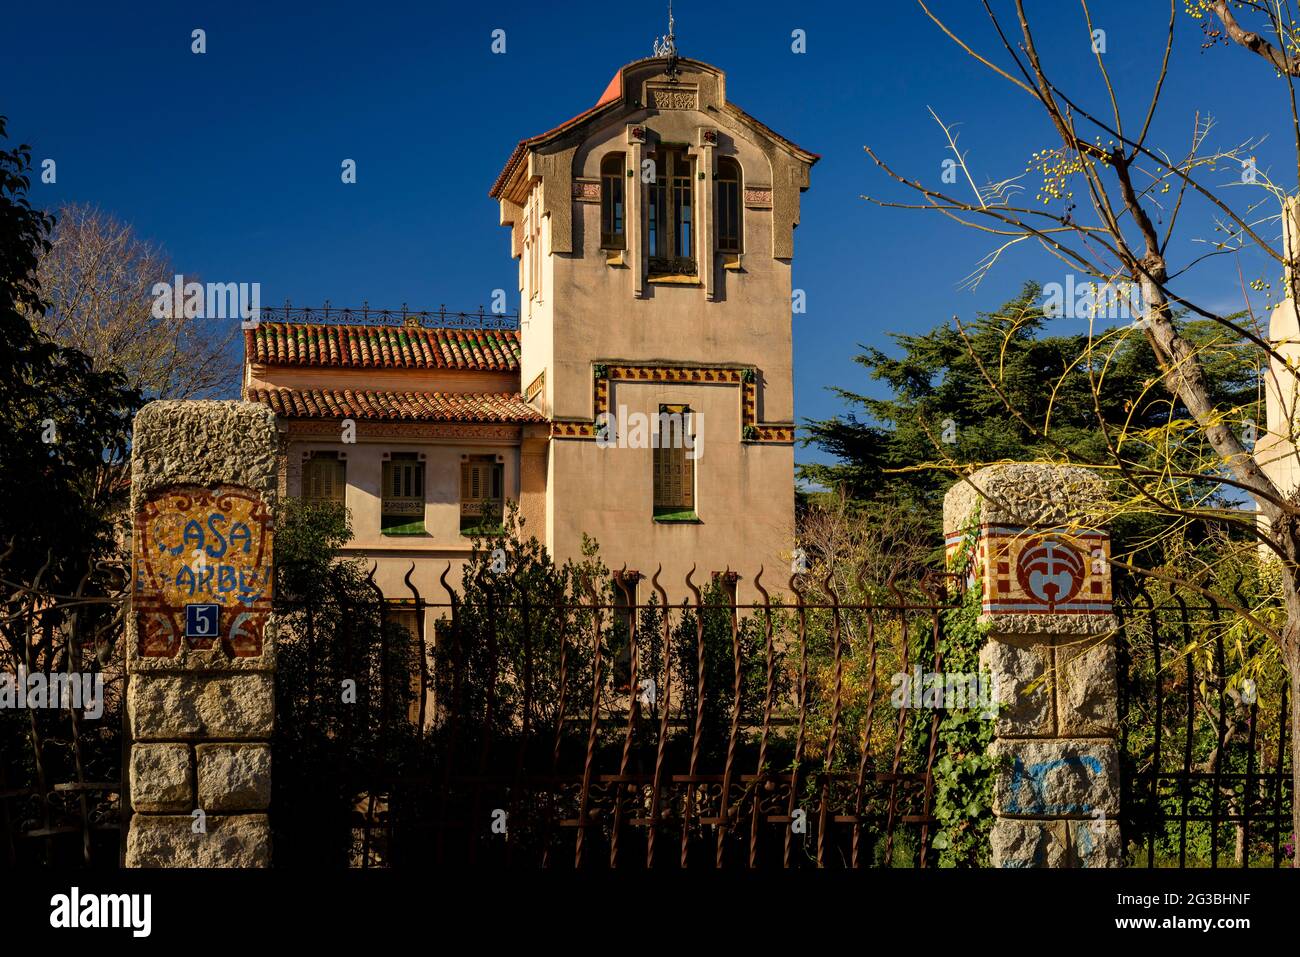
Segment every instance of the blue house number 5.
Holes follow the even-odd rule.
[[[215,637],[219,631],[219,618],[220,604],[186,604],[186,638],[204,638]]]

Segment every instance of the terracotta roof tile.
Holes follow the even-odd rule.
[[[320,366],[350,368],[442,368],[484,371],[518,371],[520,353],[519,334],[516,330],[431,328],[419,326],[380,326],[261,322],[258,327],[245,332],[247,356],[252,363],[287,366]]]
[[[268,405],[276,415],[288,418],[315,418],[434,422],[525,423],[546,421],[516,393],[467,393],[358,391],[342,389],[249,389],[248,400]]]

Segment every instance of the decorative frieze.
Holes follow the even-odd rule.
[[[511,442],[518,441],[522,431],[520,426],[503,425],[443,423],[393,422],[386,423],[358,421],[357,426],[357,438],[480,438]],[[287,420],[287,435],[292,439],[337,442],[341,439],[337,423],[324,423],[307,420]]]
[[[696,90],[690,89],[652,88],[648,90],[653,108],[659,110],[693,110],[698,108],[698,94]]]
[[[745,206],[751,208],[771,208],[773,204],[773,190],[769,187],[746,187],[743,192],[743,201]]]
[[[610,383],[614,381],[736,385],[742,387],[740,427],[740,440],[752,444],[772,443],[787,444],[794,442],[794,425],[790,423],[757,423],[757,376],[752,368],[744,366],[682,366],[662,364],[626,364],[606,362],[593,364],[593,409],[596,417],[609,412]],[[556,420],[551,423],[551,435],[555,438],[596,439],[597,432],[594,420]]]
[[[1065,527],[1041,529],[987,523],[981,526],[977,542],[969,557],[967,575],[981,577],[984,615],[991,616],[1032,614],[1069,615],[1111,615],[1113,608],[1108,566],[1110,551],[1109,535],[1100,530]],[[962,534],[950,534],[945,543],[950,556],[961,546]]]
[[[572,184],[573,199],[583,202],[599,203],[601,198],[601,184],[599,180],[577,179]]]

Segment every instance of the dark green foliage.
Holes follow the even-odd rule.
[[[993,822],[994,781],[999,768],[996,760],[987,750],[994,738],[994,720],[979,708],[943,711],[938,725],[938,755],[934,767],[935,790],[934,813],[940,824],[933,841],[941,867],[987,867],[991,862],[989,836]],[[943,672],[974,674],[981,672],[979,653],[987,641],[987,627],[980,624],[982,589],[977,584],[966,589],[961,606],[946,612],[940,647]],[[974,530],[978,528],[978,511],[970,523],[971,531],[953,558],[953,568],[964,568],[974,541]]]
[[[35,279],[36,260],[48,248],[52,217],[31,207],[26,196],[29,185],[30,147],[0,151],[0,435],[0,503],[0,550],[12,543],[14,550],[4,561],[8,580],[30,581],[52,553],[54,563],[42,582],[48,589],[71,590],[84,572],[89,558],[111,549],[111,511],[125,500],[120,464],[127,448],[130,420],[141,399],[116,372],[95,372],[90,357],[40,336],[31,322],[46,309]],[[4,117],[0,117],[0,138],[5,134]]]
[[[0,436],[0,605],[0,671],[12,674],[20,664],[33,672],[67,671],[103,674],[106,692],[102,716],[82,719],[77,751],[73,748],[69,712],[58,709],[0,710],[0,791],[34,788],[40,781],[35,758],[38,749],[46,785],[77,780],[77,760],[89,781],[112,781],[120,775],[121,668],[113,653],[120,633],[116,604],[83,604],[74,612],[50,596],[78,592],[89,599],[124,591],[126,573],[92,571],[95,562],[114,553],[112,520],[127,500],[123,466],[131,417],[140,399],[115,372],[94,372],[89,356],[41,337],[32,322],[47,309],[35,277],[37,260],[48,247],[52,219],[28,202],[30,147],[0,150]],[[80,803],[64,792],[49,804],[16,794],[5,800],[8,822],[17,831],[80,825]],[[18,838],[13,849],[20,863],[81,863],[80,832],[61,832],[60,839],[45,841]],[[92,863],[117,864],[116,840],[99,832],[92,837]],[[94,813],[115,814],[104,793],[85,795]],[[0,138],[5,137],[5,118],[0,116]]]
[[[735,637],[733,642],[733,619],[730,599],[716,580],[701,590],[701,607],[687,606],[672,631],[672,654],[676,672],[674,680],[680,688],[682,713],[689,717],[691,735],[695,733],[701,676],[704,690],[704,706],[700,726],[701,756],[715,761],[724,756],[729,741],[732,715],[735,710],[736,646],[740,653],[740,719],[742,728],[761,724],[767,683],[766,640],[762,622],[758,617],[741,617],[735,621]],[[788,673],[780,672],[774,698],[781,699],[788,689]]]
[[[1170,451],[1158,440],[1140,433],[1191,419],[1180,403],[1169,401],[1151,348],[1139,330],[1097,332],[1091,354],[1087,335],[1051,335],[1039,301],[1040,288],[1028,284],[1021,295],[992,314],[981,314],[962,334],[953,323],[944,323],[921,335],[894,335],[901,356],[866,347],[856,359],[872,379],[888,386],[891,395],[878,399],[844,388],[834,390],[854,408],[849,414],[808,424],[809,442],[840,460],[834,463],[801,465],[800,477],[827,487],[844,488],[854,497],[868,502],[886,494],[932,517],[937,532],[943,495],[954,481],[951,470],[915,467],[946,460],[959,464],[1044,460],[1104,465],[1113,463],[1102,422],[1111,432],[1126,431],[1125,458],[1158,462]],[[1258,393],[1259,371],[1243,359],[1239,340],[1208,320],[1182,322],[1182,331],[1198,349],[1217,405],[1233,423],[1264,421]],[[1185,449],[1183,459],[1194,457],[1196,448]]]
[[[1146,580],[1125,613],[1120,659],[1128,677],[1120,708],[1122,774],[1128,783],[1124,827],[1130,866],[1178,866],[1180,858],[1190,867],[1272,867],[1275,858],[1286,867],[1294,852],[1288,790],[1290,771],[1289,694],[1285,669],[1270,640],[1259,627],[1175,583]],[[1276,626],[1281,615],[1252,554],[1224,559],[1196,579],[1209,590],[1249,609],[1254,618]],[[1279,769],[1279,747],[1283,744],[1284,785],[1269,777]],[[1158,786],[1152,776],[1156,766],[1163,771]],[[1192,775],[1179,778],[1186,764]]]
[[[610,624],[610,613],[604,610],[599,631],[589,603],[612,603],[608,574],[591,547],[584,563],[556,565],[537,538],[522,539],[522,524],[512,511],[506,518],[506,530],[496,537],[476,539],[459,593],[455,621],[440,629],[434,659],[435,688],[439,701],[463,718],[455,727],[455,746],[476,762],[480,753],[515,747],[523,736],[547,755],[553,742],[563,689],[565,714],[579,714],[590,705],[597,641],[601,643],[602,673],[607,679],[613,664],[605,633]],[[449,739],[453,732],[450,723],[436,731]]]
[[[346,866],[352,849],[349,840],[321,840],[323,834],[350,835],[354,819],[371,798],[387,801],[386,783],[392,776],[418,771],[421,754],[418,730],[409,717],[414,698],[411,676],[419,672],[419,653],[406,630],[384,616],[383,602],[360,563],[337,561],[337,549],[351,537],[347,512],[335,504],[283,501],[276,517],[277,660],[274,797],[273,821],[277,863],[286,866]]]

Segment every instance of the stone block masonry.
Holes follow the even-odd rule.
[[[994,795],[995,821],[990,835],[994,867],[1121,867],[1124,856],[1119,829],[1118,691],[1108,532],[1102,521],[1105,488],[1099,477],[1081,468],[1014,463],[984,468],[956,484],[945,497],[944,524],[950,557],[967,545],[967,584],[981,589],[981,621],[989,638],[980,655],[981,667],[991,673],[1000,706],[991,751],[1001,759]]]
[[[160,401],[147,404],[136,417],[133,435],[131,504],[134,516],[132,605],[127,625],[128,717],[132,739],[129,766],[130,823],[126,853],[128,867],[268,867],[272,858],[269,816],[274,718],[275,619],[271,611],[274,531],[272,517],[277,496],[279,439],[273,413],[262,405],[240,402]]]

